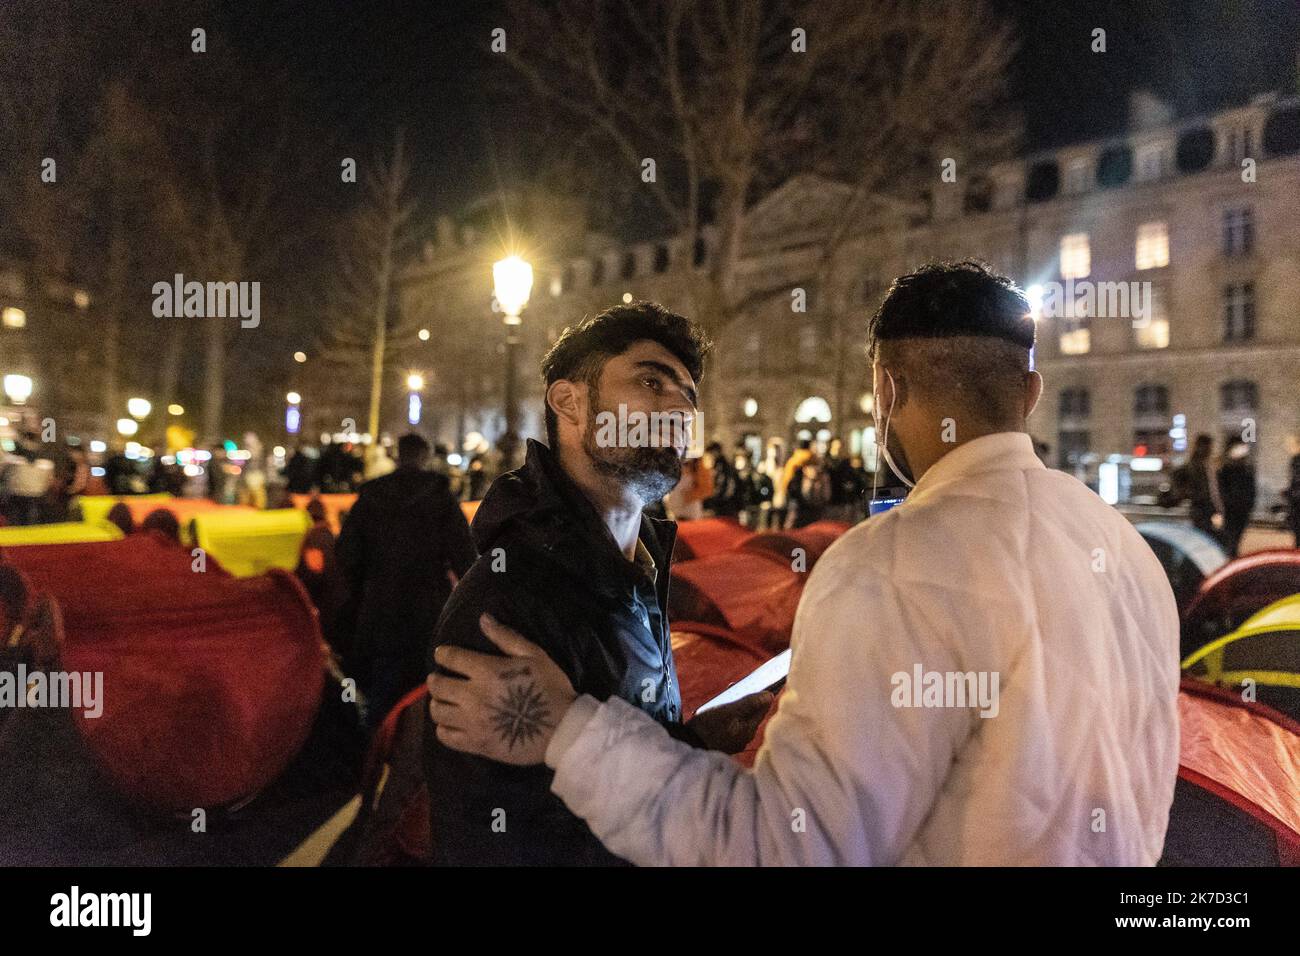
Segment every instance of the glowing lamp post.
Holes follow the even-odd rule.
[[[412,373],[407,377],[408,395],[408,423],[413,426],[420,424],[422,408],[422,402],[420,392],[424,386],[424,377],[418,373]]]
[[[493,267],[494,295],[503,312],[506,336],[505,406],[506,429],[499,443],[503,469],[513,469],[518,442],[516,380],[516,357],[519,341],[518,329],[521,323],[521,315],[528,302],[533,282],[533,271],[530,264],[517,255],[512,255],[495,263]]]
[[[299,393],[292,391],[286,394],[287,407],[286,412],[286,431],[291,435],[297,435],[300,429],[301,421],[301,412],[300,408],[301,398]]]

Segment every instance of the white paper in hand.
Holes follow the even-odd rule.
[[[731,686],[715,697],[699,707],[696,713],[700,713],[721,705],[733,702],[751,694],[759,692],[771,687],[784,679],[788,674],[792,650],[788,649],[763,664],[744,678]]]

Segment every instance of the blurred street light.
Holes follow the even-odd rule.
[[[138,429],[138,422],[132,418],[122,418],[117,420],[116,427],[120,435],[127,437],[137,434]]]
[[[18,405],[24,404],[33,392],[33,383],[31,378],[24,375],[10,374],[4,376],[3,383],[4,392],[13,404]]]
[[[415,371],[407,375],[408,399],[408,423],[413,426],[420,423],[422,411],[422,402],[419,392],[423,389],[425,382],[423,375]]]
[[[168,406],[168,414],[175,416],[179,416],[184,414],[184,408],[179,404],[173,403]]]
[[[512,255],[495,263],[493,267],[494,295],[506,315],[506,324],[519,324],[519,317],[528,302],[533,282],[533,270],[531,265],[517,255]]]
[[[298,363],[305,363],[307,360],[307,355],[302,351],[296,351],[294,354],[294,360]]]
[[[495,298],[505,313],[506,341],[505,400],[505,431],[498,444],[504,469],[514,468],[515,451],[518,444],[516,387],[517,352],[519,343],[518,328],[521,322],[520,315],[528,302],[533,282],[533,267],[518,255],[511,255],[493,265],[493,281]]]
[[[127,403],[127,409],[130,415],[137,419],[142,419],[148,416],[152,410],[152,406],[150,402],[143,398],[135,397],[129,399]]]
[[[291,391],[286,394],[287,407],[285,420],[287,433],[291,435],[298,435],[301,424],[301,412],[300,408],[301,398],[300,394],[295,391]]]

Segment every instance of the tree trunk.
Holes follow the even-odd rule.
[[[367,429],[374,443],[378,444],[383,381],[385,365],[386,333],[392,246],[391,233],[385,238],[377,280],[371,371],[371,382]]]
[[[227,319],[209,315],[206,319],[205,338],[205,387],[203,403],[203,427],[204,441],[209,444],[222,442],[222,423],[224,400],[224,373],[226,346],[225,341]]]

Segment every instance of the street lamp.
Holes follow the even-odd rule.
[[[152,409],[151,403],[146,399],[137,397],[128,399],[127,406],[128,413],[135,419],[142,419],[148,416]]]
[[[419,393],[424,387],[424,378],[421,374],[413,372],[407,376],[408,396],[408,423],[413,426],[420,424],[422,409],[422,401]]]
[[[519,342],[518,327],[521,323],[521,313],[528,303],[533,281],[533,271],[530,264],[517,255],[512,255],[495,263],[493,267],[494,294],[503,311],[506,336],[505,411],[506,425],[505,432],[499,443],[503,470],[513,468],[516,448],[518,444],[516,386],[516,355]]]
[[[125,437],[130,437],[137,433],[139,426],[137,421],[133,418],[119,418],[116,423],[116,427],[119,434]]]
[[[4,376],[3,383],[4,392],[11,402],[16,405],[23,405],[31,395],[33,390],[33,383],[30,377],[17,374],[9,374]]]
[[[295,391],[289,391],[286,396],[287,407],[286,412],[286,430],[288,434],[295,435],[299,433],[301,422],[301,413],[300,409],[301,395]]]

